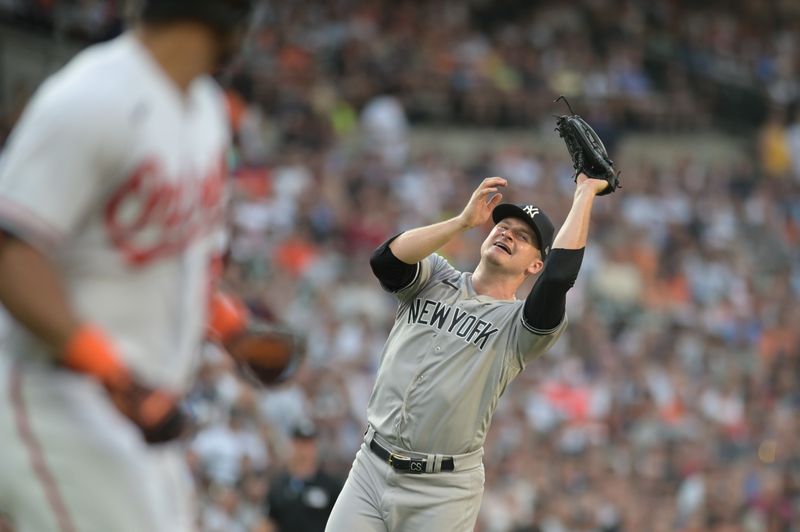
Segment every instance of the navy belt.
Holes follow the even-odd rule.
[[[426,473],[428,459],[418,459],[394,453],[386,449],[378,443],[373,436],[369,445],[371,451],[380,458],[391,466],[394,470],[415,474],[419,474]],[[452,457],[447,457],[442,459],[441,466],[441,471],[454,471],[454,461]]]

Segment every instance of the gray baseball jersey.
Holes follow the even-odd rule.
[[[524,300],[504,301],[477,294],[471,282],[472,273],[456,271],[441,255],[433,254],[419,263],[413,281],[395,294],[400,302],[395,323],[381,354],[376,383],[368,407],[368,420],[377,433],[397,447],[417,452],[447,454],[463,454],[481,448],[498,400],[511,380],[521,372],[528,362],[545,352],[558,338],[566,326],[566,317],[552,330],[536,330],[525,323],[523,316]]]

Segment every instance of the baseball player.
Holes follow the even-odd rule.
[[[326,528],[327,532],[430,531],[472,531],[478,515],[484,482],[482,447],[496,404],[509,382],[555,342],[566,326],[565,295],[576,279],[581,264],[594,197],[609,183],[579,174],[572,208],[554,240],[554,226],[538,206],[500,204],[506,180],[495,176],[482,181],[459,216],[446,221],[405,232],[383,244],[372,254],[371,265],[383,288],[395,294],[399,302],[396,321],[381,354],[376,382],[368,406],[368,429],[344,487],[336,503]],[[459,233],[483,224],[491,217],[495,225],[481,246],[480,262],[473,273],[457,271],[435,252]],[[526,278],[539,274],[539,278],[525,300],[516,300],[515,293]]]
[[[177,403],[190,383],[206,326],[210,264],[221,219],[228,129],[221,91],[209,75],[237,48],[249,11],[249,0],[147,0],[133,29],[112,41],[88,48],[42,85],[21,118],[0,161],[0,301],[13,319],[0,345],[0,514],[8,514],[18,532],[169,532],[194,530],[190,484],[180,448],[173,441],[181,432],[183,418]]]

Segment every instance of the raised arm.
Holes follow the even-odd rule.
[[[503,177],[491,177],[483,180],[473,193],[469,201],[462,212],[457,216],[441,222],[407,231],[401,234],[390,243],[389,248],[396,258],[407,264],[415,264],[440,248],[455,236],[460,233],[484,223],[490,218],[492,210],[502,200],[502,195],[498,191],[500,187],[506,186],[507,182]]]
[[[579,174],[571,208],[564,223],[559,230],[554,240],[553,248],[541,274],[525,301],[524,310],[525,323],[537,333],[546,334],[556,329],[561,323],[564,317],[567,291],[573,286],[579,272],[587,239],[592,206],[595,196],[609,184],[603,180],[591,179],[583,174]]]
[[[410,284],[418,273],[418,263],[441,247],[457,234],[484,223],[491,215],[492,210],[501,201],[502,195],[497,191],[507,183],[505,179],[498,177],[492,177],[483,180],[473,193],[463,211],[457,216],[445,221],[407,231],[391,239],[380,246],[374,251],[370,259],[371,268],[385,289],[395,293]]]
[[[559,230],[554,240],[553,249],[583,249],[587,242],[589,225],[594,198],[601,191],[609,185],[605,180],[591,179],[582,173],[578,176],[576,189],[574,194],[572,206],[565,221]]]

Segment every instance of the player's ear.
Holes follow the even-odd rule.
[[[543,261],[539,256],[531,262],[531,263],[526,270],[526,275],[534,275],[538,273],[543,269],[544,265]]]

